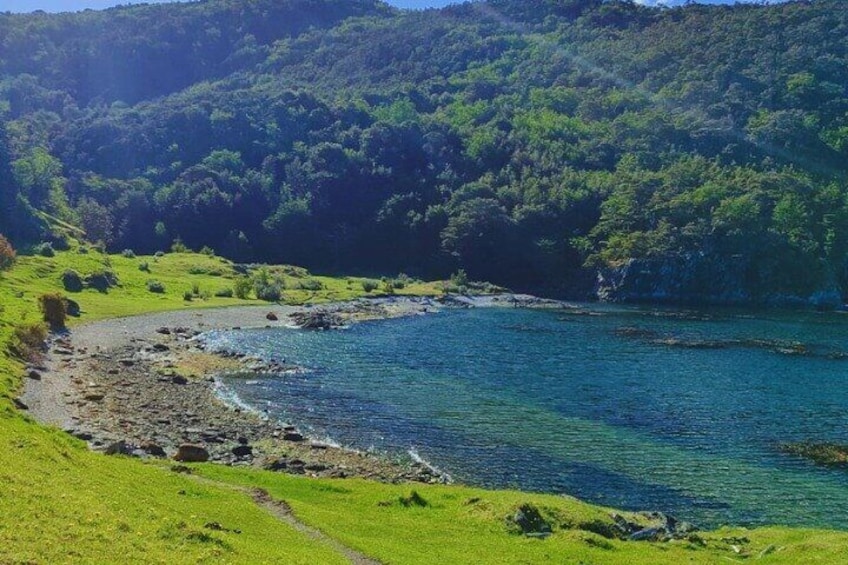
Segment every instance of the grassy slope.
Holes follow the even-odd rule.
[[[323,481],[216,466],[199,466],[198,472],[220,485],[172,473],[166,466],[88,453],[83,443],[29,421],[13,408],[9,398],[20,384],[21,365],[0,354],[0,562],[127,562],[332,563],[345,561],[331,548],[325,547],[269,516],[240,491],[224,485],[260,486],[289,503],[299,517],[351,547],[390,563],[516,563],[520,562],[649,563],[724,563],[750,556],[763,563],[835,563],[848,551],[848,533],[770,528],[752,531],[730,530],[702,534],[706,547],[687,542],[655,544],[612,542],[578,527],[594,520],[608,521],[608,511],[567,498],[506,491],[488,491],[460,487],[385,485],[359,481]],[[233,269],[218,258],[178,253],[157,259],[113,257],[68,252],[53,258],[23,257],[12,271],[0,275],[0,345],[8,344],[15,322],[37,319],[36,298],[41,292],[61,290],[60,273],[72,267],[84,275],[107,267],[117,272],[122,285],[105,294],[87,290],[74,296],[84,311],[82,321],[176,308],[231,305],[256,302],[221,298],[185,303],[182,294],[194,284],[212,292],[230,285]],[[509,534],[504,518],[522,502],[536,503],[561,527],[545,542]],[[286,291],[290,301],[346,299],[363,294],[358,280],[322,278],[324,291]],[[415,488],[431,505],[407,508],[397,502]],[[166,284],[164,296],[146,291],[146,280],[153,278]],[[747,537],[751,543],[738,545],[739,554],[722,538]],[[421,284],[405,290],[418,294],[436,290]],[[137,270],[142,260],[149,262],[151,275]],[[205,528],[213,522],[240,533]]]

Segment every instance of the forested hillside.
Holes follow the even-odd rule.
[[[196,3],[126,7],[97,12],[0,16],[0,228],[21,247],[51,238],[44,215],[84,228],[88,238],[115,250],[156,251],[180,240],[193,249],[208,246],[238,261],[288,261],[317,269],[443,276],[463,267],[473,277],[551,294],[587,296],[601,274],[601,294],[608,297],[726,302],[781,301],[795,297],[836,304],[848,290],[848,40],[848,6],[840,0],[797,1],[779,5],[698,6],[658,9],[619,0],[495,0],[421,12],[402,12],[369,0],[207,0]]]

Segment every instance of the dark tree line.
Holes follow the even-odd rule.
[[[848,204],[845,183],[848,142],[848,7],[838,0],[755,5],[649,8],[625,1],[577,0],[495,0],[420,12],[398,12],[378,2],[338,0],[209,0],[197,3],[131,7],[68,15],[0,15],[0,208],[4,230],[19,242],[47,237],[35,210],[80,226],[114,250],[158,251],[177,239],[194,248],[208,246],[238,260],[289,261],[315,269],[443,275],[464,267],[471,275],[520,288],[581,294],[590,290],[593,270],[633,259],[699,256],[744,263],[750,284],[765,292],[806,294],[822,288],[848,289]]]

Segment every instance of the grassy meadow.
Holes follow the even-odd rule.
[[[848,533],[780,528],[730,529],[699,533],[687,540],[663,543],[629,542],[607,539],[595,532],[611,524],[610,511],[565,497],[449,486],[389,485],[358,480],[319,480],[247,469],[210,465],[193,465],[191,475],[173,472],[167,462],[146,462],[91,453],[82,442],[36,423],[14,407],[13,400],[21,386],[24,364],[13,356],[16,327],[39,321],[38,296],[61,291],[80,304],[81,317],[71,319],[70,324],[155,311],[261,303],[256,300],[218,296],[239,277],[232,264],[214,256],[177,252],[154,258],[79,252],[77,248],[51,256],[20,256],[12,269],[0,275],[0,564],[10,563],[343,563],[347,561],[338,548],[309,536],[257,506],[246,491],[258,487],[288,504],[299,519],[349,547],[385,563],[633,563],[839,563],[848,552]],[[343,300],[365,295],[362,279],[319,277],[291,267],[274,267],[268,271],[284,280],[284,301],[294,303]],[[532,539],[513,532],[507,518],[524,503],[534,504],[555,527],[548,539]],[[107,270],[116,274],[119,284],[103,292],[91,289],[69,294],[62,289],[62,274],[72,268],[83,277]],[[411,283],[395,291],[399,294],[438,294],[438,284]],[[152,279],[163,284],[165,293],[152,293],[147,286]],[[414,490],[420,504],[406,504]]]

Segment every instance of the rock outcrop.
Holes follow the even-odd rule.
[[[602,301],[718,305],[811,306],[820,309],[833,309],[842,305],[842,297],[834,285],[824,282],[817,288],[804,291],[801,284],[792,285],[790,281],[783,281],[786,288],[799,287],[795,290],[780,290],[761,286],[751,261],[739,256],[728,257],[704,254],[687,254],[681,256],[641,259],[630,259],[619,265],[600,269],[597,275],[595,294]]]

